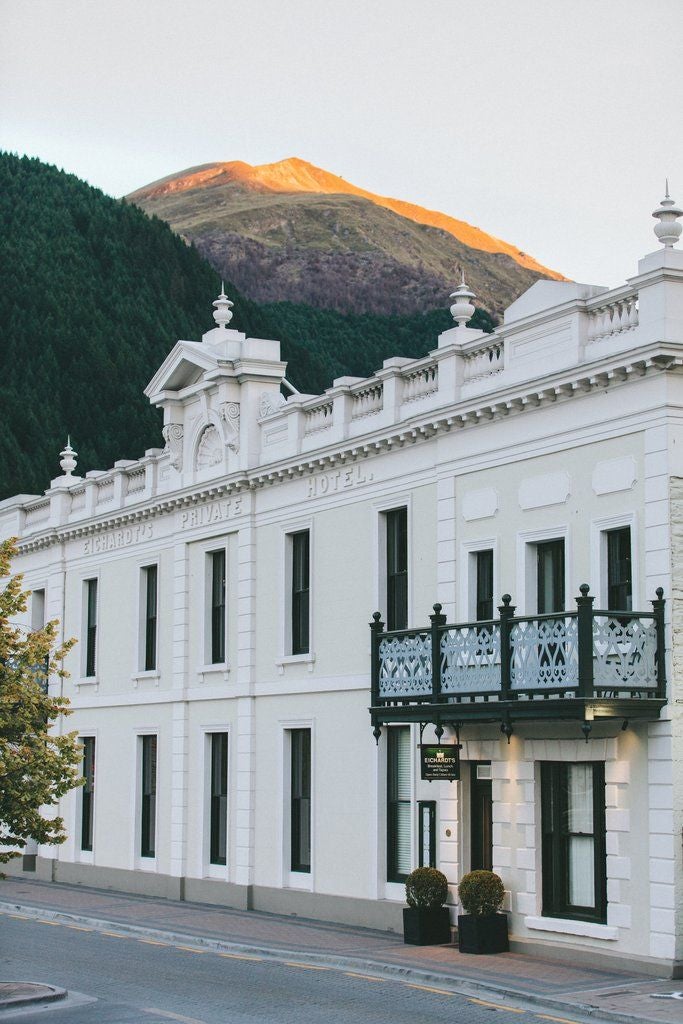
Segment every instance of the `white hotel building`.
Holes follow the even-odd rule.
[[[450,882],[455,920],[458,879],[471,867],[492,867],[504,880],[513,947],[587,958],[617,957],[660,973],[683,969],[683,739],[680,716],[683,699],[683,253],[676,249],[679,211],[667,197],[655,213],[660,248],[639,261],[637,274],[616,290],[565,282],[539,281],[507,309],[502,326],[489,335],[465,327],[473,308],[464,283],[454,295],[454,325],[423,359],[389,358],[372,378],[339,378],[322,396],[282,395],[285,370],[278,341],[249,338],[228,327],[231,303],[223,295],[214,303],[216,326],[198,342],[178,341],[145,392],[164,413],[166,447],[79,478],[70,449],[63,452],[62,473],[42,496],[21,495],[0,503],[1,536],[20,538],[19,567],[33,593],[27,624],[59,618],[65,636],[80,639],[68,659],[69,680],[49,683],[70,698],[75,714],[63,725],[83,737],[87,785],[60,802],[70,837],[60,848],[42,847],[10,867],[44,878],[400,930],[404,875],[423,862],[439,866]],[[462,743],[460,782],[421,782],[418,743],[436,740]]]

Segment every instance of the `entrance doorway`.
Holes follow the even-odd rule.
[[[492,830],[492,787],[490,762],[471,763],[470,771],[470,870],[492,870],[493,857]]]

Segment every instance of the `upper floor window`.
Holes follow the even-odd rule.
[[[290,539],[291,547],[291,651],[293,655],[308,654],[310,650],[310,532],[306,530],[292,534]]]
[[[144,653],[143,666],[145,671],[154,671],[157,666],[157,618],[158,596],[158,568],[155,564],[143,568],[144,630]]]
[[[45,624],[46,594],[44,589],[33,589],[31,596],[31,630],[37,631],[43,628]]]
[[[476,566],[476,621],[487,621],[493,619],[494,606],[493,577],[493,550],[489,549],[475,552]]]
[[[537,572],[537,614],[550,614],[564,611],[565,605],[565,548],[563,539],[558,539],[536,543]]]
[[[209,553],[210,583],[210,659],[212,664],[223,664],[226,660],[226,551],[222,549]]]
[[[632,574],[631,531],[629,526],[607,531],[607,607],[611,610],[632,611]]]
[[[408,545],[407,508],[403,507],[384,513],[386,532],[386,589],[387,629],[392,630],[407,629],[408,621]]]
[[[85,677],[91,677],[96,675],[97,627],[98,621],[98,579],[90,579],[85,581],[85,630],[86,636],[85,659]]]

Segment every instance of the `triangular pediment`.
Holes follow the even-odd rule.
[[[170,391],[177,392],[199,381],[206,372],[217,368],[218,362],[216,355],[199,342],[178,341],[145,389],[145,395],[153,402],[160,393]]]

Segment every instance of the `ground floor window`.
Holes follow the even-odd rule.
[[[81,850],[89,852],[93,851],[93,815],[95,776],[95,737],[84,737],[81,741],[83,745],[83,762],[82,769],[84,781],[81,798]]]
[[[388,729],[387,800],[387,879],[391,882],[404,882],[411,869],[411,817],[412,813],[411,792],[411,746],[409,726],[398,726]]]
[[[142,748],[141,765],[141,833],[140,856],[154,858],[156,850],[156,807],[157,785],[157,737],[153,735],[146,735],[141,737]]]
[[[228,790],[228,733],[212,733],[210,738],[211,773],[210,814],[210,863],[223,866],[227,864],[227,812]]]
[[[291,844],[291,871],[309,873],[311,869],[311,730],[306,728],[291,730],[290,738],[291,746],[291,804],[290,808]]]
[[[605,788],[603,763],[543,763],[541,767],[542,825],[543,915],[605,922],[606,916]]]

